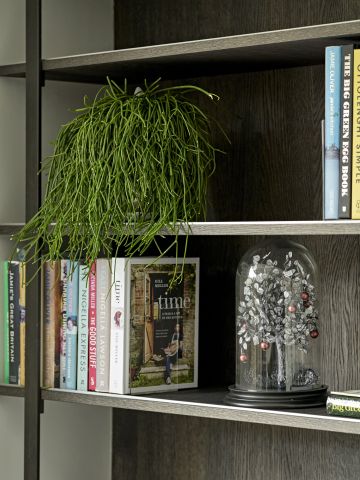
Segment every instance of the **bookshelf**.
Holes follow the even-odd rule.
[[[222,101],[215,113],[232,138],[226,159],[218,159],[218,167],[209,187],[209,222],[191,224],[190,256],[201,256],[200,344],[199,391],[136,397],[39,389],[40,362],[39,285],[36,281],[29,288],[27,349],[34,353],[27,358],[27,384],[25,390],[0,385],[0,395],[25,396],[25,480],[39,480],[39,424],[43,401],[65,402],[114,408],[112,470],[114,479],[180,478],[203,479],[236,479],[241,471],[243,479],[275,477],[298,480],[299,474],[320,479],[358,478],[354,457],[359,447],[360,420],[326,417],[323,409],[287,411],[271,411],[229,407],[221,404],[227,385],[233,382],[234,370],[233,328],[234,274],[237,262],[248,247],[264,236],[289,235],[309,247],[317,260],[324,280],[322,293],[323,379],[334,389],[354,388],[360,385],[360,374],[357,362],[360,338],[355,325],[360,313],[358,294],[360,267],[359,221],[321,221],[321,170],[320,121],[323,116],[323,68],[324,46],[356,41],[360,36],[360,7],[355,0],[302,2],[303,8],[293,1],[295,14],[285,1],[270,1],[263,11],[249,2],[228,1],[228,9],[221,11],[214,0],[199,1],[198,10],[203,16],[205,7],[219,15],[209,14],[202,23],[195,14],[192,22],[190,0],[171,6],[174,14],[170,17],[167,2],[160,1],[156,30],[151,9],[146,2],[115,1],[115,51],[40,60],[40,0],[28,0],[27,63],[0,66],[0,77],[26,77],[28,130],[27,135],[27,219],[38,207],[40,186],[36,177],[40,156],[40,89],[43,81],[103,82],[107,75],[119,80],[126,76],[133,83],[161,76],[167,81],[190,79],[221,95]],[[180,445],[175,459],[163,457],[164,442]],[[7,235],[16,231],[21,225],[0,225],[0,234]],[[207,298],[218,300],[221,306],[219,314],[215,316]],[[215,439],[225,447],[225,453],[220,456]],[[333,432],[325,444],[327,432]],[[325,460],[329,456],[335,459],[329,463]]]

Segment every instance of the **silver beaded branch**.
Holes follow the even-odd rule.
[[[262,258],[258,255],[253,257],[253,263],[249,270],[248,276],[244,283],[244,300],[239,303],[237,320],[239,341],[245,362],[247,358],[246,352],[250,341],[255,345],[259,345],[261,349],[267,350],[272,343],[276,343],[278,347],[282,345],[296,345],[300,350],[307,352],[309,337],[316,338],[319,334],[317,327],[318,311],[313,307],[316,297],[313,286],[310,281],[310,277],[298,260],[292,260],[292,253],[290,250],[286,256],[283,268],[279,268],[277,262],[270,259],[270,252]]]

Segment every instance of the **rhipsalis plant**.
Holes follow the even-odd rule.
[[[49,174],[45,198],[38,212],[14,238],[26,249],[27,261],[35,260],[41,247],[40,257],[42,262],[64,258],[75,260],[82,258],[90,265],[101,253],[111,258],[120,247],[124,247],[126,256],[142,255],[165,229],[174,235],[172,244],[164,250],[159,249],[159,256],[163,255],[174,245],[178,256],[178,235],[181,227],[189,232],[189,222],[204,219],[206,214],[206,191],[209,176],[214,172],[216,148],[212,144],[209,117],[195,104],[189,100],[189,94],[205,95],[211,101],[216,101],[218,97],[196,86],[177,86],[161,88],[158,80],[137,93],[129,93],[126,81],[123,89],[113,81],[108,80],[108,84],[101,89],[92,103],[85,98],[83,107],[76,110],[77,116],[61,128],[55,142],[54,153],[45,163],[43,169]],[[187,243],[186,237],[185,251],[181,253],[185,256]]]

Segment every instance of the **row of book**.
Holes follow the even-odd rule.
[[[3,294],[3,324],[1,329],[2,341],[2,352],[0,364],[1,368],[1,376],[4,384],[21,385],[25,385],[25,263],[18,261],[5,261],[3,264],[3,271],[4,275],[3,280],[4,289]]]
[[[323,143],[324,171],[324,219],[360,219],[360,50],[351,45],[331,46],[326,48],[325,65],[325,123]]]
[[[89,390],[121,394],[146,392],[197,386],[198,328],[198,301],[199,259],[185,259],[182,281],[170,286],[175,271],[182,268],[183,259],[163,258],[157,260],[153,258],[114,258],[110,260],[97,258],[89,273],[87,266],[65,260],[46,264],[43,274],[43,387],[85,391]]]

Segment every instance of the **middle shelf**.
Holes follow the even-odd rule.
[[[305,429],[356,434],[360,434],[360,420],[347,418],[327,416],[325,408],[308,408],[285,411],[281,410],[264,410],[260,409],[232,407],[224,404],[223,399],[227,392],[223,389],[205,389],[187,390],[169,393],[160,393],[147,396],[116,395],[103,393],[83,392],[55,389],[42,389],[42,400],[56,401],[133,410],[180,415],[184,415],[205,418],[253,423],[276,426],[282,426]]]

